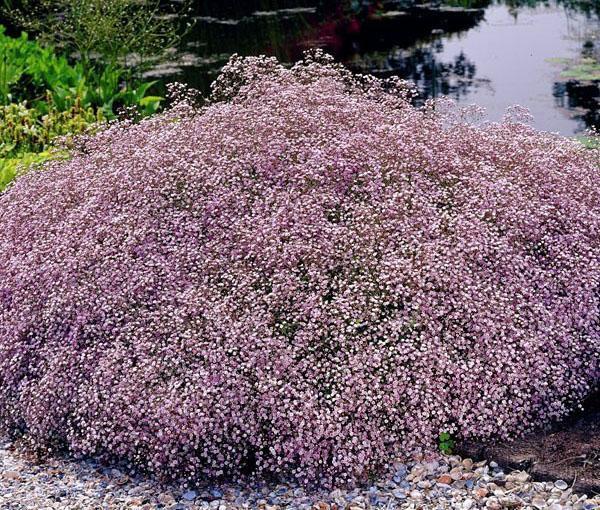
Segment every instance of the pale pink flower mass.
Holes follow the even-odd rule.
[[[272,59],[234,57],[214,86],[214,102],[196,110],[181,102],[169,111],[136,124],[120,122],[84,142],[72,158],[22,176],[0,199],[0,431],[25,434],[38,446],[65,446],[72,452],[122,459],[160,475],[191,478],[237,474],[244,469],[309,479],[356,480],[419,447],[434,450],[439,432],[448,431],[460,438],[506,439],[565,416],[597,386],[600,376],[600,196],[598,154],[569,139],[538,132],[510,117],[500,124],[471,125],[430,104],[421,110],[410,105],[407,84],[353,76],[320,55],[286,69]]]

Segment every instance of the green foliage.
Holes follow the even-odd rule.
[[[450,433],[446,432],[443,432],[439,434],[438,442],[439,448],[442,453],[447,455],[451,455],[453,451],[454,445],[455,447],[455,442]]]
[[[4,104],[29,100],[32,106],[46,114],[49,108],[47,101],[48,94],[54,106],[60,111],[67,111],[78,102],[84,108],[101,109],[103,116],[109,119],[115,118],[120,108],[136,107],[142,115],[154,113],[160,106],[161,97],[146,95],[155,82],[137,83],[131,80],[127,83],[124,71],[120,68],[108,65],[88,70],[82,63],[70,64],[66,57],[55,54],[53,47],[44,47],[36,42],[29,40],[25,33],[18,38],[12,38],[4,34],[4,28],[0,25],[0,102]]]
[[[590,135],[588,136],[583,136],[577,137],[577,139],[585,148],[590,149],[600,149],[600,137],[597,135]]]
[[[47,112],[43,113],[40,109],[28,107],[26,102],[14,103],[0,106],[0,193],[14,179],[20,169],[24,170],[43,162],[58,157],[64,157],[65,151],[48,151],[53,139],[64,136],[68,142],[69,137],[88,131],[95,125],[104,121],[101,110],[94,111],[91,107],[83,108],[77,99],[70,108],[64,111],[57,108],[49,98]]]
[[[17,174],[38,166],[47,161],[57,159],[65,159],[68,157],[66,152],[62,151],[46,151],[39,153],[26,153],[22,154],[17,157],[5,158],[0,158],[0,192],[2,192],[11,181],[15,178]]]
[[[594,80],[600,80],[600,63],[593,58],[582,58],[577,62],[573,63],[561,73],[561,77],[583,81]]]
[[[104,121],[101,110],[95,111],[90,107],[84,108],[78,99],[66,110],[58,109],[49,97],[46,113],[38,108],[29,108],[26,102],[14,103],[0,106],[0,158],[6,158],[29,152],[42,152],[48,148],[52,139],[62,136],[79,134],[88,130],[91,125]]]
[[[145,68],[165,53],[167,49],[178,44],[182,34],[180,17],[173,15],[188,10],[189,0],[177,2],[178,7],[171,7],[170,12],[165,12],[165,2],[160,0],[4,0],[4,13],[16,24],[39,35],[44,41],[71,53],[76,53],[80,61],[88,68],[94,60],[100,60],[102,64],[123,69],[135,67],[139,70]]]

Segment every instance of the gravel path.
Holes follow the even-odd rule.
[[[568,509],[592,510],[600,507],[600,496],[575,495],[564,481],[548,482],[532,482],[527,473],[518,471],[506,474],[493,462],[474,463],[470,460],[453,456],[430,462],[416,460],[407,464],[395,464],[393,475],[361,489],[308,492],[294,484],[270,486],[254,485],[243,487],[232,485],[228,486],[187,488],[161,485],[147,478],[127,474],[124,470],[102,466],[93,461],[78,461],[54,459],[39,465],[14,449],[11,443],[0,440],[0,510],[93,509],[163,509],[178,510],[198,508],[220,510],[237,508],[334,510],[339,509],[358,510],[368,508],[403,509],[421,510],[432,509],[466,510],[479,508],[496,509],[512,508],[561,510]]]

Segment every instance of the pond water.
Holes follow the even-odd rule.
[[[266,0],[203,0],[196,3],[193,27],[173,61],[163,64],[153,71],[152,75],[181,80],[205,92],[231,54],[254,55],[261,54],[274,55],[286,63],[300,58],[303,50],[312,47],[322,47],[354,70],[384,76],[396,75],[413,80],[418,86],[421,100],[448,94],[462,104],[476,103],[486,108],[489,119],[496,120],[501,118],[507,106],[514,104],[526,106],[533,114],[535,127],[568,135],[580,133],[590,126],[600,126],[598,79],[600,75],[596,39],[600,31],[600,24],[594,0],[571,0],[567,3],[529,1],[525,4],[483,2],[478,5],[436,4],[415,3],[408,0],[354,1]]]

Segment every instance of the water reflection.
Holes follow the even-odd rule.
[[[486,107],[492,119],[500,118],[507,105],[518,103],[530,107],[539,128],[571,134],[589,125],[599,125],[597,81],[589,80],[590,63],[598,60],[595,42],[599,29],[598,2],[514,0],[500,3],[483,0],[445,0],[445,4],[417,3],[409,0],[349,1],[319,0],[201,0],[196,3],[195,26],[173,63],[160,66],[153,73],[184,81],[205,92],[232,52],[247,55],[265,54],[274,55],[284,62],[293,62],[309,47],[322,47],[355,70],[383,76],[396,75],[413,80],[420,90],[420,99],[448,95],[462,102],[475,102]]]

